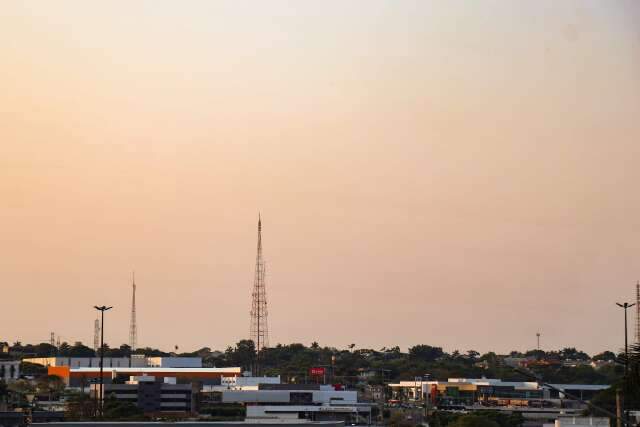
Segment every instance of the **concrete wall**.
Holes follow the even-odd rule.
[[[198,357],[147,357],[147,366],[151,367],[174,368],[202,368],[202,358]]]
[[[27,358],[22,360],[25,362],[32,363],[44,366],[51,366],[55,367],[66,366],[73,368],[86,367],[99,367],[100,363],[100,357],[46,357],[44,358]],[[130,367],[130,359],[126,357],[117,358],[105,357],[104,360],[104,367]]]

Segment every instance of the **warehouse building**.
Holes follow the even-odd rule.
[[[103,366],[112,368],[135,367],[188,368],[202,368],[202,358],[198,357],[148,357],[144,355],[133,355],[130,357],[105,357]],[[22,361],[47,367],[60,367],[64,366],[72,368],[100,367],[100,357],[63,357],[57,356],[54,357],[26,358]]]
[[[114,367],[103,367],[103,380],[105,384],[118,383],[123,383],[132,376],[138,377],[143,376],[149,376],[161,379],[169,377],[176,378],[178,384],[186,384],[197,382],[207,385],[220,385],[223,377],[232,377],[241,375],[241,368],[237,367],[217,368],[170,368],[148,367],[126,367],[122,368]],[[67,386],[82,389],[86,389],[93,380],[100,377],[100,367],[72,368],[65,366],[56,367],[49,366],[48,371],[49,375],[55,375],[61,377]]]

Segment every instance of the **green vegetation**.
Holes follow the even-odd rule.
[[[640,407],[640,345],[637,344],[631,347],[629,355],[629,378],[626,384],[622,376],[611,384],[613,385],[610,388],[601,392],[595,396],[591,403],[597,406],[607,410],[612,413],[615,413],[616,403],[616,390],[618,390],[626,396],[626,406],[632,408],[636,408]],[[602,416],[603,414],[592,408],[588,412],[595,415]],[[621,361],[624,363],[624,356]]]
[[[262,373],[269,375],[279,375],[292,382],[305,382],[310,367],[323,366],[327,368],[327,375],[333,374],[333,381],[353,385],[363,378],[372,384],[401,380],[409,380],[427,375],[432,379],[443,380],[452,377],[476,378],[480,377],[499,378],[509,381],[525,381],[530,379],[518,373],[505,364],[504,357],[491,352],[481,355],[472,349],[463,354],[457,351],[450,353],[444,352],[439,346],[419,345],[409,348],[408,352],[402,352],[399,347],[383,348],[379,350],[350,348],[341,350],[331,347],[322,347],[313,342],[310,347],[297,343],[286,345],[280,345],[260,351],[260,362]],[[512,352],[509,357],[529,358],[531,363],[528,369],[545,381],[555,383],[611,384],[619,379],[623,372],[622,366],[613,364],[595,369],[587,363],[589,355],[574,348],[566,348],[559,351],[546,352],[537,350],[525,353]],[[240,366],[250,371],[255,363],[257,355],[252,341],[243,340],[220,355],[204,356],[206,366]]]
[[[379,349],[357,349],[354,343],[346,349],[320,346],[316,341],[309,346],[298,343],[280,345],[260,351],[261,374],[281,375],[285,381],[296,382],[308,381],[308,371],[310,367],[323,366],[327,369],[327,378],[340,383],[354,385],[364,378],[372,385],[390,381],[409,380],[427,375],[432,379],[444,380],[450,377],[488,377],[514,381],[521,381],[529,379],[505,365],[505,357],[525,359],[530,362],[528,369],[546,382],[556,383],[612,384],[619,380],[624,372],[619,357],[609,350],[594,356],[592,360],[606,363],[596,369],[589,364],[589,354],[571,347],[555,351],[531,350],[523,353],[514,351],[504,357],[492,352],[481,354],[475,350],[446,352],[440,347],[422,344],[414,346],[403,352],[398,346]],[[249,340],[241,340],[234,347],[229,347],[222,353],[212,351],[208,346],[192,352],[169,353],[153,348],[140,348],[133,351],[126,343],[114,349],[105,344],[105,357],[127,357],[133,354],[144,354],[150,356],[201,356],[205,366],[240,366],[246,370],[254,370],[257,356],[253,342]],[[92,357],[96,355],[94,350],[78,342],[71,345],[65,342],[57,348],[47,343],[23,345],[17,341],[11,348],[11,354],[15,356],[41,356]],[[22,370],[24,375],[42,376],[46,374],[46,369],[37,365],[23,363]]]
[[[134,403],[118,400],[117,400],[113,394],[105,398],[103,410],[104,408],[103,415],[104,419],[109,420],[131,421],[136,420],[144,420],[145,418],[143,411],[137,407]]]

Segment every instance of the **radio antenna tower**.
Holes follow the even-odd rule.
[[[100,334],[101,328],[99,316],[95,319],[94,324],[94,336],[93,343],[94,351],[98,352],[100,348]]]
[[[54,332],[51,332],[50,335],[50,345],[55,347],[55,336]]]
[[[265,266],[262,254],[261,225],[261,219],[259,214],[258,229],[258,236],[256,260],[253,290],[252,293],[252,301],[250,329],[250,339],[254,342],[257,353],[264,348],[269,346],[268,337],[267,314],[267,307],[265,281]],[[256,370],[258,371],[258,365]]]
[[[134,271],[132,282],[132,299],[131,314],[130,325],[129,340],[129,344],[131,351],[135,350],[137,346],[137,334],[136,311],[136,292],[135,275]]]
[[[638,281],[636,287],[636,344],[640,345],[640,281]]]

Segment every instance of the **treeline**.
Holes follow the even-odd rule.
[[[561,363],[530,367],[532,372],[548,382],[562,383],[612,384],[624,373],[621,365],[612,363],[597,370],[585,363],[574,366],[563,366],[561,362],[592,360],[587,354],[574,348],[567,348],[557,351],[546,352],[537,350],[524,353],[515,352],[501,356],[491,352],[483,354],[473,350],[462,353],[455,351],[449,354],[441,348],[428,345],[417,345],[404,352],[398,347],[375,349],[356,349],[353,344],[347,349],[339,349],[332,347],[322,347],[315,343],[308,347],[302,344],[279,345],[265,349],[257,355],[252,341],[242,340],[222,353],[203,358],[207,366],[240,366],[247,370],[255,370],[256,366],[260,367],[261,374],[282,376],[289,381],[308,381],[307,373],[311,367],[323,367],[336,383],[354,384],[363,380],[372,384],[427,377],[436,380],[445,380],[452,377],[478,378],[487,377],[513,381],[524,381],[530,379],[505,364],[505,357],[529,357],[537,360],[556,361]],[[616,357],[611,351],[594,356],[594,359],[615,361]]]
[[[61,343],[58,347],[49,343],[31,344],[23,344],[19,341],[10,346],[10,355],[17,357],[52,357],[56,356],[65,357],[98,357],[100,352],[93,349],[85,345],[81,342],[76,342],[72,345],[66,342]],[[127,344],[123,344],[118,347],[112,348],[106,343],[104,357],[128,357],[132,354],[141,354],[149,356],[166,356],[175,355],[175,353],[168,353],[160,350],[147,347],[145,348],[139,348],[134,351]]]
[[[206,346],[194,352],[170,353],[152,348],[139,348],[134,351],[126,344],[112,348],[105,344],[105,357],[128,357],[134,354],[144,354],[148,356],[202,356],[204,366],[211,367],[239,366],[248,371],[256,372],[259,366],[261,375],[281,375],[285,381],[298,382],[309,381],[308,372],[311,367],[325,367],[326,377],[322,379],[348,384],[354,384],[364,381],[373,384],[402,380],[412,380],[417,377],[444,380],[451,377],[465,377],[469,378],[488,377],[516,381],[528,380],[525,376],[515,371],[505,363],[505,357],[526,358],[555,363],[541,364],[529,369],[547,382],[565,383],[612,384],[624,374],[620,363],[612,363],[597,369],[585,363],[578,363],[574,366],[565,366],[563,362],[571,361],[584,362],[591,360],[615,361],[619,358],[612,352],[604,352],[591,357],[585,352],[572,348],[566,348],[556,351],[531,350],[523,353],[514,351],[507,355],[498,355],[493,352],[482,354],[472,349],[463,353],[456,351],[447,354],[442,348],[423,344],[414,346],[403,352],[398,346],[379,349],[356,349],[353,344],[344,349],[319,345],[316,341],[309,346],[298,343],[277,346],[265,349],[257,353],[253,341],[241,340],[234,346],[230,346],[223,352],[214,351]],[[78,341],[72,345],[65,342],[58,347],[46,343],[33,345],[17,343],[10,346],[13,357],[43,357],[52,356],[75,357],[96,357],[100,353]]]

